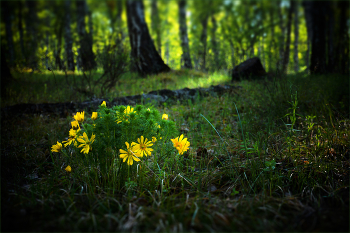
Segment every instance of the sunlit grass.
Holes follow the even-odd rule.
[[[63,73],[62,71],[55,71],[54,73],[47,71],[40,73],[23,72],[19,73],[13,72],[16,82],[8,87],[9,97],[2,101],[2,106],[12,105],[22,103],[43,103],[66,102],[72,101],[79,102],[84,101],[94,96],[98,98],[113,98],[117,97],[144,94],[154,90],[167,89],[173,90],[177,89],[188,88],[208,87],[232,80],[227,74],[220,72],[209,74],[197,71],[185,70],[179,70],[141,78],[136,73],[126,73],[122,75],[114,88],[108,93],[101,94],[101,83],[88,85],[89,84],[81,71]],[[102,75],[102,71],[96,71],[84,74],[92,82],[97,79]]]

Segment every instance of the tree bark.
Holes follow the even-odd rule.
[[[27,17],[25,22],[26,24],[27,35],[29,38],[27,46],[28,49],[29,47],[28,56],[28,63],[29,67],[31,67],[33,71],[38,68],[38,58],[36,54],[38,45],[37,34],[37,23],[38,25],[37,11],[36,6],[37,8],[37,2],[35,1],[26,1],[26,4],[28,8],[28,12]]]
[[[272,7],[271,6],[270,12],[270,16],[271,32],[270,48],[269,59],[269,69],[270,73],[272,70],[272,66],[273,54],[272,49],[274,52],[276,48],[275,44],[274,35],[275,30],[274,19],[274,11]]]
[[[84,71],[91,70],[95,68],[96,66],[95,56],[92,50],[92,38],[90,34],[86,32],[85,27],[86,27],[85,22],[85,17],[87,13],[87,7],[86,2],[85,0],[83,1],[76,1],[77,11],[77,27],[79,36],[80,48],[80,58],[82,62],[82,67]]]
[[[170,71],[170,67],[165,64],[156,50],[153,42],[150,36],[149,31],[147,25],[145,21],[144,12],[144,7],[142,1],[137,1],[127,0],[127,19],[131,49],[131,53],[132,57],[137,69],[138,73],[143,76],[150,74],[157,74],[162,72],[166,72]]]
[[[303,1],[302,5],[303,5],[305,17],[307,30],[307,49],[305,57],[306,63],[306,69],[310,71],[310,46],[312,39],[313,35],[312,30],[312,4],[308,1]]]
[[[288,12],[287,27],[287,37],[286,46],[284,52],[283,66],[282,73],[285,74],[287,73],[288,66],[289,60],[290,47],[291,35],[291,28],[292,18],[292,14],[294,10],[294,1],[292,0],[290,2],[290,7]]]
[[[311,74],[323,74],[327,72],[326,65],[326,32],[325,28],[326,24],[325,16],[327,13],[328,2],[311,2],[312,6],[312,34],[313,34],[311,42]]]
[[[299,31],[299,22],[298,18],[299,2],[296,1],[294,7],[294,43],[294,70],[296,73],[299,72],[299,64],[298,53],[298,49]]]
[[[7,1],[3,1],[1,5],[2,5],[2,9],[5,25],[6,37],[8,50],[8,54],[10,62],[9,66],[11,67],[14,66],[15,56],[14,46],[13,41],[12,24],[13,12],[12,8],[11,3]]]
[[[158,8],[157,4],[157,0],[152,0],[151,7],[151,15],[152,21],[151,25],[152,27],[152,31],[154,31],[156,35],[156,44],[157,50],[160,56],[161,56],[161,26],[159,16]]]
[[[6,98],[8,93],[6,92],[8,91],[7,88],[10,82],[14,80],[11,74],[9,67],[7,63],[5,54],[3,45],[2,47],[1,45],[1,81],[1,96],[2,98]]]
[[[21,49],[22,61],[24,60],[22,59],[26,60],[26,54],[24,46],[24,38],[23,34],[22,17],[22,2],[20,1],[18,1],[19,10],[18,13],[18,29],[20,37],[20,47]]]
[[[64,29],[65,49],[67,60],[67,69],[70,71],[74,71],[75,69],[73,51],[72,52],[73,43],[71,29],[70,9],[71,2],[69,1],[65,1],[65,12]]]
[[[337,55],[339,63],[339,68],[337,71],[343,74],[348,75],[349,75],[349,37],[347,23],[349,16],[347,12],[349,9],[349,2],[347,1],[340,1],[338,2],[337,2],[340,13],[339,16],[339,30],[337,34],[338,40],[339,40],[337,48]]]
[[[201,70],[205,70],[206,68],[206,59],[207,41],[207,31],[208,19],[208,15],[205,15],[203,19],[201,21],[202,29],[201,38],[200,36],[200,41],[202,46],[202,50],[200,52],[199,50],[199,54]]]
[[[184,63],[183,67],[186,68],[191,69],[193,68],[191,58],[190,56],[189,43],[187,31],[186,16],[186,2],[185,0],[181,0],[178,2],[179,8],[179,19],[180,33],[181,45],[183,53],[182,56]]]
[[[278,11],[279,21],[281,33],[279,39],[280,44],[279,49],[279,60],[277,63],[277,70],[282,70],[283,68],[284,53],[285,39],[285,28],[283,20],[282,7],[279,5],[281,5],[281,1],[277,1],[279,9]]]
[[[212,38],[211,42],[212,46],[212,50],[214,55],[214,59],[215,69],[220,69],[219,59],[219,55],[218,44],[216,38],[216,32],[218,27],[217,24],[216,20],[213,14],[211,17],[212,27],[212,31],[211,29],[212,34]]]

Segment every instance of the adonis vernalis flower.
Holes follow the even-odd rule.
[[[135,143],[132,143],[131,147],[130,147],[128,142],[125,142],[125,143],[127,147],[127,151],[120,149],[120,158],[122,158],[124,163],[127,159],[127,164],[131,166],[132,165],[134,160],[136,161],[140,161],[141,160],[137,157],[141,156],[137,153],[133,145]]]
[[[70,166],[68,165],[65,169],[65,171],[70,172],[72,171],[70,170],[72,170]]]
[[[101,105],[102,106],[106,107],[106,102],[104,100]]]
[[[74,128],[70,129],[69,133],[69,137],[67,141],[62,141],[62,144],[63,142],[65,147],[66,147],[72,143],[74,141],[75,141],[74,146],[78,145],[77,144],[75,140],[77,138],[77,134],[80,130],[80,126],[77,130],[72,129]]]
[[[82,147],[84,148],[80,151],[86,154],[88,154],[92,143],[94,142],[95,136],[93,133],[89,141],[87,134],[84,131],[83,136],[78,137],[77,140],[81,143],[83,143],[77,147],[79,148]]]
[[[167,114],[163,114],[162,117],[162,119],[168,120],[168,115]]]
[[[174,139],[171,139],[172,143],[173,141],[173,146],[177,149],[180,155],[181,155],[186,151],[189,149],[190,144],[191,143],[187,141],[187,138],[182,138],[184,137],[183,134],[182,135]]]
[[[143,136],[141,136],[141,140],[139,137],[137,140],[139,144],[135,143],[134,149],[140,154],[140,157],[143,157],[143,155],[148,156],[146,155],[150,156],[151,155],[151,151],[153,151],[153,149],[151,148],[147,148],[153,145],[146,137],[145,140]]]
[[[73,121],[71,122],[72,128],[73,129],[75,130],[80,129],[79,122],[77,121]]]
[[[74,117],[75,120],[79,122],[79,123],[84,121],[84,111],[82,112],[77,112],[77,113]]]
[[[98,115],[98,113],[96,112],[92,112],[92,117],[91,118],[92,120],[96,120]]]
[[[62,149],[62,144],[57,141],[57,144],[56,144],[52,146],[52,150],[50,151],[55,152],[60,152]]]

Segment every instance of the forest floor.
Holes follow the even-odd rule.
[[[84,175],[66,172],[59,153],[51,153],[51,146],[60,140],[66,140],[73,116],[70,112],[64,114],[42,113],[32,114],[1,115],[1,231],[158,231],[176,232],[203,231],[219,232],[226,231],[314,231],[349,232],[349,134],[350,130],[349,103],[349,80],[347,76],[334,75],[322,76],[288,75],[282,79],[274,80],[239,81],[231,84],[242,87],[232,92],[158,104],[144,104],[168,115],[191,144],[188,152],[172,166],[160,166],[165,161],[158,161],[159,167],[151,167],[152,173],[146,176],[144,181],[131,185],[127,181],[123,189],[111,192],[108,186],[96,186],[92,189],[86,189],[79,177]],[[10,87],[8,99],[1,99],[2,107],[26,103],[54,103],[71,101],[78,102],[94,99],[108,99],[110,104],[115,97],[138,95],[161,89],[175,90],[187,87],[194,88],[228,84],[230,80],[227,75],[218,73],[210,74],[188,71],[178,71],[144,78],[126,76],[119,80],[116,88],[105,93],[100,86],[85,85],[82,76],[77,76],[75,81],[68,81],[65,75],[56,74],[55,80],[50,74],[15,74],[17,84]],[[164,154],[170,158],[174,154]],[[158,180],[156,173],[163,178]]]

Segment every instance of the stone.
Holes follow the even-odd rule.
[[[267,73],[266,72],[262,65],[260,60],[258,57],[254,57],[247,60],[232,69],[232,78],[231,82],[235,81],[239,81],[242,79],[249,79],[254,78],[265,77]]]

